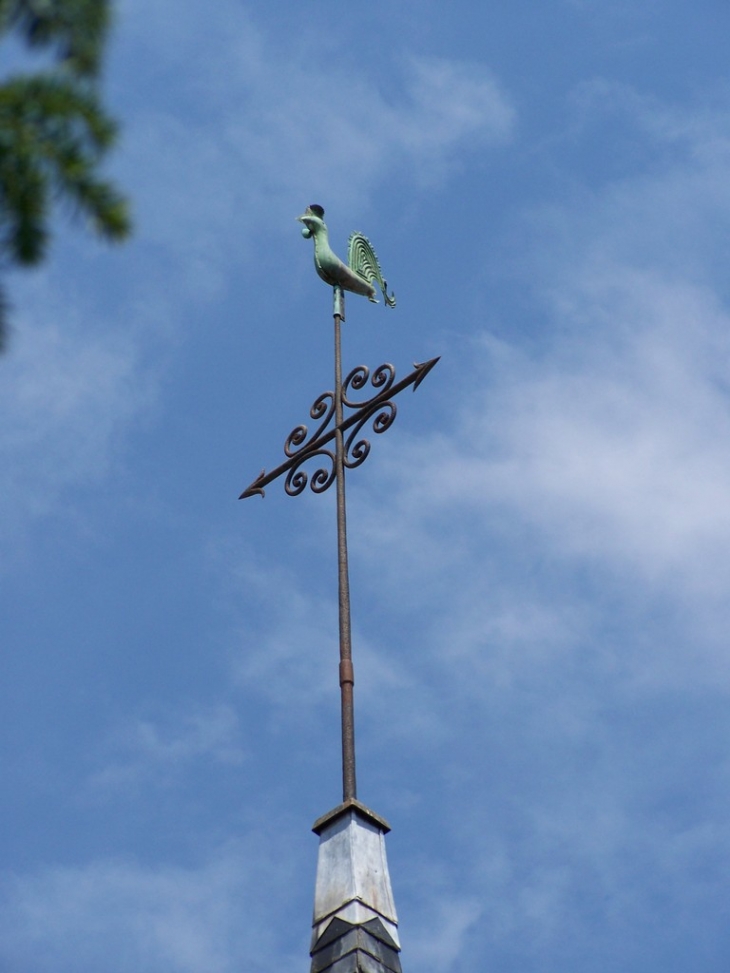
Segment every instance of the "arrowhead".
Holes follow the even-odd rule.
[[[417,373],[417,377],[414,382],[413,387],[414,392],[430,371],[440,360],[440,356],[423,363],[414,363],[414,368]]]
[[[238,499],[243,499],[255,495],[265,496],[265,490],[259,485],[266,477],[266,472],[264,468],[259,475],[239,497]]]

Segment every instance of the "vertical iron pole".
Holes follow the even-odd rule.
[[[346,525],[344,446],[342,428],[343,418],[341,348],[341,323],[344,319],[344,294],[342,288],[335,286],[334,292],[335,382],[335,456],[338,558],[339,642],[340,657],[339,670],[339,680],[341,691],[342,758],[343,782],[343,802],[357,797],[355,762],[354,720],[354,674],[352,662],[349,578]]]

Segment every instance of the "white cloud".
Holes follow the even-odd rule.
[[[104,767],[89,780],[86,788],[87,796],[96,797],[122,790],[128,793],[132,787],[137,794],[140,788],[165,786],[190,770],[190,763],[203,760],[209,763],[239,765],[247,758],[241,745],[239,719],[230,706],[219,704],[211,708],[164,718],[135,719],[119,729],[103,746]]]
[[[289,712],[296,703],[297,710],[305,705],[312,710],[320,710],[327,699],[333,702],[332,685],[336,684],[337,626],[336,606],[332,601],[304,591],[286,569],[255,559],[244,559],[237,566],[237,589],[244,598],[245,612],[238,634],[238,647],[232,660],[235,682],[249,690],[254,689],[268,697],[277,709]]]
[[[530,234],[539,239],[523,272],[532,275],[536,309],[543,317],[544,334],[530,346],[484,336],[474,343],[468,386],[482,390],[466,396],[448,433],[410,444],[394,461],[402,471],[397,526],[410,538],[415,569],[428,560],[412,538],[428,546],[428,524],[471,520],[476,531],[504,536],[503,525],[541,537],[554,557],[581,559],[675,591],[721,598],[730,579],[730,314],[723,281],[709,265],[696,274],[695,248],[701,231],[694,223],[685,241],[680,240],[676,215],[696,208],[709,216],[708,233],[717,243],[730,222],[730,156],[704,150],[726,130],[723,115],[714,134],[698,135],[688,162],[674,163],[651,179],[642,175],[596,193],[594,205],[537,215]],[[459,533],[443,556],[457,563],[468,537]],[[671,254],[653,242],[671,236]],[[664,206],[669,195],[677,202],[674,209]]]
[[[247,841],[228,842],[198,866],[142,865],[132,861],[102,860],[75,867],[58,866],[23,876],[4,874],[0,879],[0,957],[7,969],[29,971],[54,969],[58,973],[103,970],[116,973],[168,970],[172,973],[232,973],[243,968],[260,973],[274,966],[293,964],[288,924],[277,924],[278,910],[271,910],[271,901],[285,903],[290,897],[292,869],[298,862],[298,850],[280,824],[262,833],[251,833]]]
[[[407,947],[404,960],[416,968],[427,970],[450,970],[459,968],[460,959],[463,954],[466,938],[478,922],[483,922],[485,909],[484,900],[476,896],[468,897],[459,894],[458,890],[434,883],[432,876],[421,874],[420,878],[429,889],[429,900],[426,906],[426,913],[418,927],[409,931],[406,941]]]
[[[314,29],[304,37],[269,36],[240,5],[222,4],[214,10],[175,6],[173,38],[150,66],[144,52],[151,33],[157,45],[168,30],[150,31],[147,14],[131,7],[125,22],[128,39],[127,61],[152,74],[177,72],[184,101],[173,107],[153,96],[143,105],[135,106],[127,125],[123,150],[125,179],[134,181],[143,236],[185,254],[204,276],[214,274],[216,266],[229,266],[262,237],[260,223],[287,225],[313,198],[351,210],[365,207],[385,180],[414,181],[422,187],[440,181],[472,151],[510,139],[516,115],[508,97],[485,65],[438,58],[403,56],[400,66],[389,65],[387,80],[381,70],[367,71],[354,62],[324,55],[327,45]],[[172,8],[164,3],[153,5],[158,15]]]
[[[266,699],[279,733],[306,722],[311,740],[320,732],[329,733],[340,704],[338,681],[339,644],[336,594],[322,596],[318,582],[297,579],[294,573],[264,558],[242,557],[240,551],[228,551],[226,571],[236,579],[232,591],[236,604],[234,630],[235,647],[231,659],[233,679],[242,692]],[[432,703],[439,690],[428,686],[411,668],[407,656],[372,630],[372,618],[356,615],[351,624],[359,716],[375,743],[402,741],[421,752],[444,738],[443,716]],[[326,565],[330,559],[319,549],[312,555]],[[302,743],[297,732],[295,745]]]
[[[118,460],[120,440],[131,419],[150,406],[154,398],[154,386],[140,364],[137,342],[131,333],[100,326],[98,332],[88,333],[82,325],[82,314],[70,303],[61,308],[63,287],[55,293],[47,288],[45,308],[39,300],[17,312],[11,346],[3,361],[0,403],[5,420],[0,435],[4,532],[13,532],[15,541],[22,540],[24,525],[55,510],[65,489],[80,482],[94,484],[105,478]]]
[[[711,575],[724,563],[730,531],[730,415],[724,377],[730,363],[730,315],[718,307],[715,296],[688,285],[623,268],[604,268],[603,281],[583,298],[578,314],[592,331],[582,350],[566,361],[560,349],[546,361],[533,362],[521,356],[495,356],[495,386],[481,403],[472,403],[475,416],[466,433],[488,449],[460,460],[441,481],[440,490],[478,504],[491,501],[510,506],[521,518],[551,536],[552,549],[592,558],[614,557],[649,578],[679,569],[684,583],[724,585],[726,579]]]
[[[723,268],[730,214],[730,188],[726,177],[730,163],[730,107],[721,91],[682,110],[625,85],[599,78],[578,85],[570,98],[575,123],[565,147],[573,147],[575,142],[598,146],[611,160],[614,139],[627,145],[628,159],[620,176],[614,174],[596,190],[573,199],[569,207],[557,207],[528,215],[532,233],[528,246],[542,276],[546,270],[563,278],[566,268],[572,271],[574,259],[585,274],[589,260],[662,271],[678,279],[712,287],[727,298],[729,293]],[[592,172],[588,173],[588,185],[595,185]],[[602,171],[600,158],[593,167]]]

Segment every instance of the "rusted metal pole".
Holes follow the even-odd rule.
[[[335,457],[338,558],[339,640],[340,661],[339,666],[339,680],[341,691],[343,802],[357,797],[355,759],[354,720],[354,675],[352,659],[350,601],[346,522],[344,443],[342,428],[343,419],[341,345],[341,324],[344,319],[344,294],[342,288],[335,286],[334,291],[335,384]]]

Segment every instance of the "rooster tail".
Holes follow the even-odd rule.
[[[396,304],[395,294],[387,292],[387,282],[383,277],[377,256],[371,243],[362,233],[355,232],[350,235],[348,243],[348,262],[350,269],[371,284],[375,282],[380,286],[386,306],[393,308]]]

